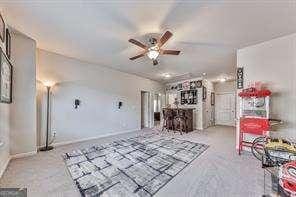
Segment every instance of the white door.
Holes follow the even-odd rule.
[[[150,97],[149,99],[149,93],[147,92],[143,92],[142,90],[141,95],[141,128],[148,127],[149,127],[150,122],[149,119],[150,110],[149,109],[150,105],[149,104],[150,102],[149,101]]]
[[[215,99],[216,102],[215,107],[215,119],[216,125],[220,125],[235,126],[235,94],[233,93],[219,93],[221,94],[216,94]]]

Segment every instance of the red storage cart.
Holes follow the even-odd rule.
[[[269,105],[271,92],[266,89],[259,90],[255,88],[248,88],[239,93],[240,102],[239,121],[239,126],[240,130],[239,135],[239,148],[238,152],[240,155],[244,145],[251,148],[252,142],[245,141],[244,134],[261,135],[266,135],[269,130],[270,125],[269,124]]]

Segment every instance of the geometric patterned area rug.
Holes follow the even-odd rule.
[[[118,140],[108,144],[99,145],[95,145],[86,149],[77,150],[64,154],[63,157],[68,169],[82,196],[122,197],[151,197],[162,187],[204,151],[208,148],[208,145],[187,141],[165,136],[159,133],[151,133],[126,139]]]

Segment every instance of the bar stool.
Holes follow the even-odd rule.
[[[173,130],[173,117],[172,110],[164,109],[163,110],[163,123],[162,130],[163,132],[165,128],[168,131]]]
[[[179,131],[182,136],[183,131],[184,132],[187,132],[187,128],[188,130],[186,122],[187,118],[184,111],[182,110],[177,110],[177,114],[175,118],[174,119],[174,126],[175,126],[174,130]]]

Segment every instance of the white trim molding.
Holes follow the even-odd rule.
[[[120,134],[135,132],[141,130],[139,129],[131,129],[133,130],[128,130],[115,132],[108,134],[101,135],[99,136],[91,137],[80,139],[68,141],[60,142],[53,143],[52,146],[56,147],[60,146],[64,146],[65,145],[77,143],[86,141],[93,140],[105,137],[109,137],[114,136]]]
[[[27,157],[32,156],[36,154],[37,154],[37,150],[33,151],[24,153],[20,153],[13,155],[11,155],[11,159],[14,159]]]
[[[35,150],[35,151],[23,153],[16,154],[14,155],[10,155],[5,162],[3,166],[1,166],[0,171],[0,179],[2,176],[6,170],[10,161],[14,159],[28,157],[28,156],[32,156],[36,154],[37,154],[37,150]]]

